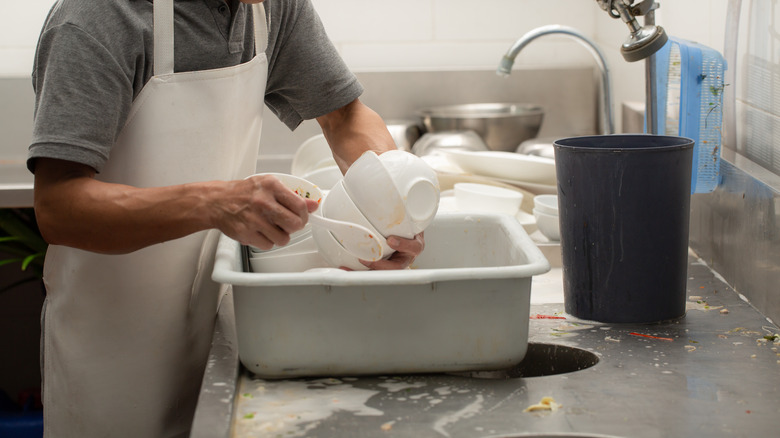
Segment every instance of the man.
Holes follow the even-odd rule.
[[[44,278],[48,294],[42,318],[45,434],[52,437],[176,437],[188,434],[208,351],[220,289],[210,278],[216,239],[220,231],[241,242],[266,249],[289,242],[289,234],[303,227],[317,203],[300,198],[272,177],[246,177],[254,172],[264,103],[292,129],[305,119],[317,119],[343,172],[366,150],[385,151],[395,146],[381,118],[358,100],[362,87],[336,54],[309,0],[203,0],[145,0],[60,0],[54,5],[41,32],[33,74],[37,110],[27,166],[35,173],[35,210],[42,233],[49,243]],[[391,259],[367,264],[373,269],[404,269],[423,249],[422,236],[412,239],[387,239],[396,252]]]

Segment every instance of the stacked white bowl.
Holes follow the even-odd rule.
[[[336,182],[326,194],[313,182],[298,176],[278,173],[270,173],[299,195],[320,201],[320,208],[312,214],[359,225],[368,229],[370,233],[379,239],[382,251],[372,261],[390,257],[394,251],[386,244],[386,238],[392,235],[410,238],[423,231],[433,220],[438,209],[440,192],[436,173],[423,160],[409,152],[395,150],[382,153],[367,152],[354,162],[343,179]],[[269,250],[250,247],[250,264],[254,272],[301,272],[313,269],[330,267],[335,268],[345,267],[354,270],[364,270],[368,269],[359,259],[347,251],[337,238],[328,229],[310,222],[303,229],[291,234],[289,243],[282,247],[275,246]]]
[[[319,134],[308,139],[301,144],[293,157],[291,169],[291,175],[298,176],[311,182],[325,190],[330,190],[343,176],[333,157],[332,152],[328,143],[323,134]]]
[[[325,217],[359,224],[378,234],[383,250],[380,258],[388,258],[393,252],[384,239],[392,235],[410,239],[425,229],[433,220],[438,208],[440,191],[435,171],[420,158],[406,151],[394,150],[378,155],[371,151],[366,152],[350,166],[343,179],[334,186],[325,198],[319,211]],[[355,270],[367,269],[357,258],[349,253],[329,231],[315,225],[312,229],[312,234],[323,258],[333,267],[345,267]]]
[[[534,196],[534,206],[533,213],[536,220],[539,231],[546,237],[552,241],[556,241],[560,240],[560,235],[558,205],[558,200],[557,195],[547,194]]]

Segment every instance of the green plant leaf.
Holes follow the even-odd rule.
[[[18,262],[21,262],[25,259],[21,258],[11,258],[13,259],[8,259],[0,260],[0,266],[6,265]]]
[[[40,257],[44,254],[38,253],[27,256],[22,262],[22,270],[26,270],[31,263],[35,260]]]
[[[21,214],[12,209],[0,209],[0,229],[3,229],[10,237],[15,237],[36,252],[44,253],[49,245],[42,238],[32,218],[26,220],[20,219]]]

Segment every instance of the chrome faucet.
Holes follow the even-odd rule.
[[[575,29],[570,27],[559,25],[546,25],[530,31],[517,40],[509,50],[503,57],[497,70],[497,74],[501,76],[508,76],[511,72],[516,57],[520,51],[535,39],[544,35],[555,34],[562,34],[574,38],[588,49],[594,57],[598,65],[601,77],[602,111],[603,111],[602,130],[602,134],[614,134],[614,127],[611,89],[611,82],[608,68],[603,54],[594,42]]]

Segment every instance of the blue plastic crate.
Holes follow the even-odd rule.
[[[658,125],[654,134],[680,136],[690,138],[695,141],[692,171],[691,193],[705,193],[713,191],[719,182],[722,127],[724,76],[726,62],[719,52],[703,45],[670,36],[668,43],[655,56],[655,106]]]

